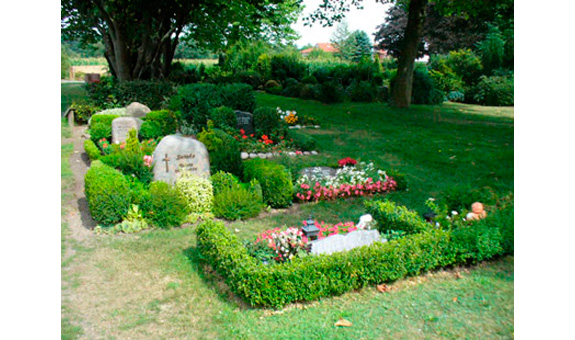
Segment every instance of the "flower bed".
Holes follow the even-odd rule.
[[[279,262],[285,262],[303,254],[307,254],[310,250],[308,246],[309,242],[308,238],[304,236],[302,230],[295,227],[290,227],[285,230],[278,228],[268,230],[258,235],[253,243],[246,243],[249,253],[254,257],[264,262],[268,262],[272,260]],[[320,240],[333,235],[344,234],[360,229],[365,229],[365,227],[357,226],[351,221],[334,224],[330,224],[323,222],[313,221],[320,231],[316,239]],[[302,221],[303,225],[307,225],[307,221]]]
[[[320,173],[308,175],[304,174],[296,182],[295,187],[297,200],[306,202],[310,201],[333,200],[340,197],[369,196],[379,193],[384,193],[397,189],[397,184],[394,179],[388,176],[383,170],[375,169],[372,163],[367,164],[364,162],[358,163],[353,166],[346,166],[346,164],[354,164],[345,158],[344,162],[340,161],[344,166],[337,170],[334,177],[325,176]]]

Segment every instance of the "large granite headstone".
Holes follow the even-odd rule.
[[[377,230],[357,230],[344,235],[339,234],[327,237],[321,240],[312,241],[311,253],[315,255],[324,254],[331,254],[335,252],[346,251],[359,247],[369,245],[375,242],[384,242],[388,241],[382,238]]]
[[[336,169],[329,167],[321,166],[317,166],[319,167],[311,167],[302,169],[300,172],[301,175],[305,175],[309,177],[335,177],[336,171]]]
[[[117,117],[112,122],[112,143],[121,143],[127,140],[129,133],[130,129],[136,129],[138,132],[143,122],[141,119],[132,117]]]
[[[155,163],[154,170],[154,181],[163,181],[173,185],[175,181],[184,171],[193,174],[208,178],[210,175],[210,168],[208,151],[204,144],[195,139],[178,135],[168,135],[163,138],[157,146],[153,154],[153,159]]]
[[[238,129],[242,129],[246,132],[244,133],[249,136],[255,132],[254,127],[253,115],[249,112],[235,111],[236,116],[237,120],[237,127]]]
[[[150,112],[151,112],[150,108],[145,105],[138,102],[133,102],[126,107],[127,113],[128,116],[132,117],[141,118],[145,116]]]

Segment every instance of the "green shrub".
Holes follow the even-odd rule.
[[[92,163],[85,176],[85,191],[91,216],[97,222],[106,225],[110,225],[120,222],[127,213],[130,205],[130,193],[129,182],[123,174],[116,170],[104,164],[101,161],[97,160]]]
[[[301,82],[304,84],[306,84],[313,85],[318,84],[318,80],[313,75],[309,75],[304,77],[303,77]]]
[[[219,129],[214,129],[215,136],[222,142],[218,146],[209,151],[210,153],[210,169],[211,173],[215,173],[219,171],[229,172],[237,176],[242,176],[243,170],[243,165],[241,155],[240,145],[238,141],[224,131]]]
[[[493,106],[514,106],[514,76],[490,76],[492,77],[481,76],[474,95],[474,98],[479,104]]]
[[[212,183],[213,190],[214,196],[226,189],[231,189],[234,185],[239,184],[239,178],[232,174],[222,171],[218,171],[211,176],[210,179]]]
[[[150,184],[150,208],[151,210],[147,217],[152,221],[153,225],[161,228],[168,229],[175,226],[180,226],[184,221],[188,213],[186,203],[175,188],[164,182],[157,181]]]
[[[239,83],[229,84],[225,85],[220,88],[223,101],[222,105],[230,108],[236,110],[247,112],[253,112],[256,107],[256,103],[255,94],[252,87],[250,85]]]
[[[328,81],[323,83],[319,86],[318,97],[317,99],[323,103],[329,104],[343,102],[345,99],[345,93],[343,87],[338,83],[334,81]]]
[[[391,230],[400,231],[404,231],[408,233],[417,233],[431,228],[431,225],[421,218],[417,212],[409,210],[404,206],[398,206],[393,202],[386,200],[382,201],[365,201],[364,204],[367,212],[372,215],[378,226],[378,230],[383,233]]]
[[[428,71],[424,68],[420,67],[421,68],[415,68],[413,76],[412,97],[412,104],[423,104],[434,105],[442,103],[444,98],[444,94],[441,90],[437,89],[432,77],[430,76]]]
[[[264,203],[274,208],[282,208],[291,205],[293,193],[293,185],[291,175],[287,169],[281,165],[272,162],[264,159],[252,159],[244,163],[244,180],[249,181],[256,179],[261,185]]]
[[[101,123],[92,123],[89,131],[90,137],[90,138],[94,143],[98,143],[98,141],[104,138],[110,140],[111,138],[112,133],[112,129],[111,124]]]
[[[239,183],[235,183],[228,187],[227,186],[221,189],[214,197],[214,206],[213,211],[215,216],[229,220],[245,219],[257,216],[262,211],[263,206],[261,186],[254,179],[253,183],[247,185],[243,185]]]
[[[157,111],[152,111],[147,114],[143,119],[144,121],[149,122],[154,122],[160,125],[161,129],[161,135],[164,136],[176,133],[177,129],[177,119],[176,114],[169,110],[155,110]]]
[[[347,91],[352,102],[372,102],[377,100],[378,96],[378,91],[376,86],[369,82],[365,81],[355,82],[350,85],[347,89]]]
[[[88,122],[92,116],[94,114],[100,110],[100,108],[86,101],[82,101],[78,102],[74,101],[71,105],[70,108],[74,110],[74,118],[76,123],[84,124]]]
[[[228,107],[222,106],[211,110],[210,117],[214,124],[214,127],[225,130],[230,129],[237,130],[237,120],[236,115],[234,110]]]
[[[99,148],[97,146],[91,139],[88,139],[84,141],[84,150],[85,150],[87,154],[89,159],[93,161],[98,160],[101,156],[101,152]]]
[[[316,150],[316,140],[311,136],[307,134],[293,130],[289,130],[288,138],[293,139],[293,144],[296,149],[302,151],[312,151]]]
[[[222,86],[211,84],[191,84],[180,87],[177,95],[171,98],[170,107],[173,111],[179,111],[183,120],[188,123],[194,125],[197,130],[207,127],[207,121],[212,109],[224,106],[237,110],[251,112],[255,109],[255,95],[251,87],[245,84],[230,84]]]
[[[237,73],[235,76],[238,82],[250,85],[254,90],[258,89],[259,87],[263,85],[263,81],[264,81],[263,77],[257,71],[249,70],[245,70]]]
[[[301,90],[301,88],[300,83],[296,80],[292,78],[289,78],[284,81],[283,85],[283,89],[281,93],[281,95],[291,97],[295,97],[295,98],[299,97]]]
[[[144,139],[154,139],[159,138],[164,136],[163,132],[162,127],[158,122],[154,121],[144,121],[141,126],[139,132],[140,136]]]
[[[279,95],[282,92],[283,88],[277,81],[273,80],[268,80],[265,85],[265,91],[271,94]]]
[[[318,85],[306,84],[304,84],[301,88],[299,96],[302,99],[313,99],[311,100],[318,98],[319,94]]]
[[[285,54],[281,54],[272,56],[270,64],[271,70],[271,77],[280,81],[283,81],[289,78],[298,79],[302,79],[306,72],[307,65],[299,60],[299,55]]]
[[[255,131],[257,136],[268,135],[268,136],[273,134],[280,129],[281,125],[281,119],[277,109],[269,107],[259,107],[253,112],[253,116]]]
[[[173,111],[179,111],[182,119],[186,122],[195,126],[199,130],[207,126],[208,117],[211,109],[217,107],[224,105],[222,97],[217,85],[211,84],[190,84],[179,87],[177,95],[173,96],[170,103],[170,109]]]
[[[102,123],[100,124],[105,124],[111,126],[112,121],[116,118],[121,117],[121,115],[115,114],[110,114],[98,113],[91,116],[90,121],[90,125],[97,124]],[[109,111],[107,110],[103,111],[100,112],[102,112]]]
[[[89,84],[88,91],[90,98],[99,106],[105,107],[111,104],[118,106],[126,106],[133,102],[138,102],[148,106],[151,110],[156,110],[160,109],[164,106],[164,102],[174,94],[175,90],[174,84],[170,82],[154,80],[141,80],[116,82],[107,77],[102,77],[100,83]]]
[[[205,178],[187,173],[183,173],[175,182],[175,187],[176,189],[182,197],[187,206],[187,212],[200,214],[212,212],[214,198],[212,185],[210,180]]]

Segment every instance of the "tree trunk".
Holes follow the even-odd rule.
[[[408,20],[404,36],[403,43],[398,60],[398,67],[397,74],[394,85],[392,88],[391,101],[392,105],[399,108],[408,108],[411,103],[412,87],[414,66],[417,55],[419,44],[421,40],[423,32],[423,26],[425,19],[425,10],[428,0],[411,0],[409,5]]]

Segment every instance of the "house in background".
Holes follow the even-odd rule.
[[[303,57],[307,57],[311,52],[311,51],[315,49],[319,49],[329,53],[334,53],[340,51],[330,43],[317,43],[314,47],[302,50],[300,52]]]

